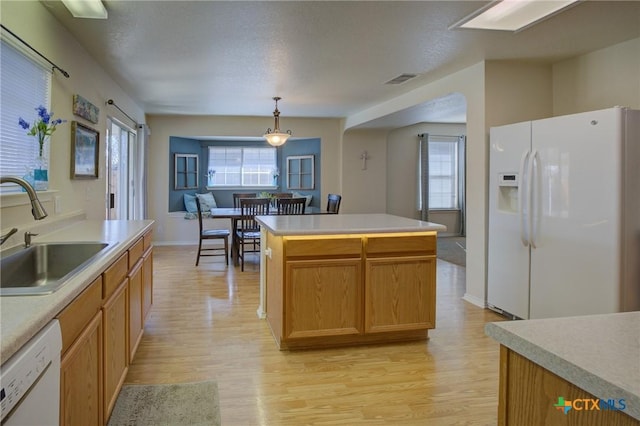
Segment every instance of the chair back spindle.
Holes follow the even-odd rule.
[[[341,202],[341,195],[335,194],[328,194],[328,198],[326,211],[332,213],[336,213],[336,215],[339,211],[340,206]]]
[[[298,215],[305,214],[306,202],[306,198],[281,198],[277,200],[277,213],[281,215]]]

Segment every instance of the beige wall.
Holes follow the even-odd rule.
[[[340,213],[386,213],[386,198],[387,176],[388,170],[386,164],[386,132],[373,130],[353,130],[345,132],[342,153],[342,168],[343,184],[341,193],[343,197],[340,209]],[[368,157],[364,171],[361,156],[366,150]]]
[[[12,238],[20,238],[22,232],[37,225],[41,228],[72,216],[83,215],[91,219],[103,219],[105,215],[106,175],[105,171],[106,159],[105,138],[107,114],[121,118],[123,122],[132,125],[125,117],[121,117],[118,111],[105,105],[106,100],[111,98],[132,117],[144,123],[144,111],[110,77],[46,9],[39,1],[6,1],[0,2],[0,14],[4,25],[70,74],[68,79],[55,71],[52,76],[52,97],[51,108],[57,118],[62,118],[69,121],[59,126],[50,141],[50,192],[39,194],[50,217],[36,223],[32,218],[26,194],[2,196],[0,214],[2,233],[14,226],[22,231]],[[100,131],[99,180],[70,180],[71,124],[73,119]],[[100,108],[99,122],[94,124],[72,114],[72,98],[73,94],[79,94]],[[59,197],[60,211],[54,209],[54,197]]]
[[[555,116],[601,109],[616,106],[624,106],[640,110],[640,37],[613,46],[574,58],[559,62],[553,65],[553,112]]]
[[[417,204],[418,184],[418,166],[419,146],[418,135],[424,133],[444,135],[466,135],[466,124],[419,123],[414,125],[401,128],[389,132],[387,142],[387,169],[388,177],[387,200],[387,212],[391,214],[418,219],[420,215]]]
[[[486,274],[486,213],[487,185],[486,166],[488,161],[486,139],[488,132],[485,122],[485,63],[481,62],[389,101],[347,118],[345,125],[350,128],[400,110],[457,92],[465,96],[467,104],[467,121],[466,125],[467,143],[467,265],[465,299],[475,304],[484,305]],[[406,164],[415,164],[416,150],[412,155],[409,150],[398,152],[398,158],[388,158],[388,164],[392,164],[393,170],[387,170],[387,196],[393,196],[391,200],[387,199],[387,206],[393,205],[393,213],[411,217],[415,216],[415,180],[417,179],[415,169],[411,172]],[[420,131],[408,127],[391,132],[401,134],[406,131],[407,141]],[[399,169],[403,169],[401,177],[397,176]],[[350,182],[344,181],[345,191]],[[392,149],[388,148],[388,157]]]
[[[273,125],[273,117],[191,116],[182,116],[148,115],[147,120],[151,131],[149,149],[148,211],[149,217],[156,220],[154,239],[159,243],[193,243],[197,241],[197,223],[183,219],[182,214],[168,213],[169,155],[169,140],[171,136],[191,137],[206,136],[261,136],[267,128]],[[294,137],[309,138],[321,138],[321,186],[323,200],[330,193],[341,193],[342,120],[336,119],[313,119],[282,117],[283,123],[294,132]],[[223,221],[219,226],[226,226]]]

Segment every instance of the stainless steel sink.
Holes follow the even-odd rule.
[[[115,247],[115,243],[97,242],[62,242],[58,243],[37,243],[27,248],[21,247],[16,247],[0,253],[0,295],[36,295],[52,293],[62,286],[75,275],[80,272],[101,254],[107,253],[108,249]]]

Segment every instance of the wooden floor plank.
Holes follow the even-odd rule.
[[[256,317],[259,295],[257,262],[249,256],[244,272],[224,264],[223,258],[213,258],[201,261],[200,266],[194,267],[196,247],[174,246],[155,246],[154,251],[154,302],[138,352],[126,378],[126,383],[174,383],[213,380],[218,382],[222,420],[224,425],[444,425],[489,425],[497,422],[499,344],[484,335],[485,322],[503,320],[499,315],[463,301],[465,268],[438,260],[437,311],[436,329],[430,331],[430,340],[421,342],[288,352],[278,351],[266,321]]]

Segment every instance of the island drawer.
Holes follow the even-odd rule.
[[[306,257],[310,256],[317,257],[332,257],[339,256],[360,257],[362,250],[362,245],[361,238],[326,238],[317,237],[313,238],[284,238],[285,248],[285,254],[287,258],[294,257]]]
[[[436,235],[435,234],[415,235],[399,235],[377,236],[368,236],[366,243],[366,251],[367,255],[385,255],[390,254],[394,255],[401,254],[411,254],[436,255]]]

